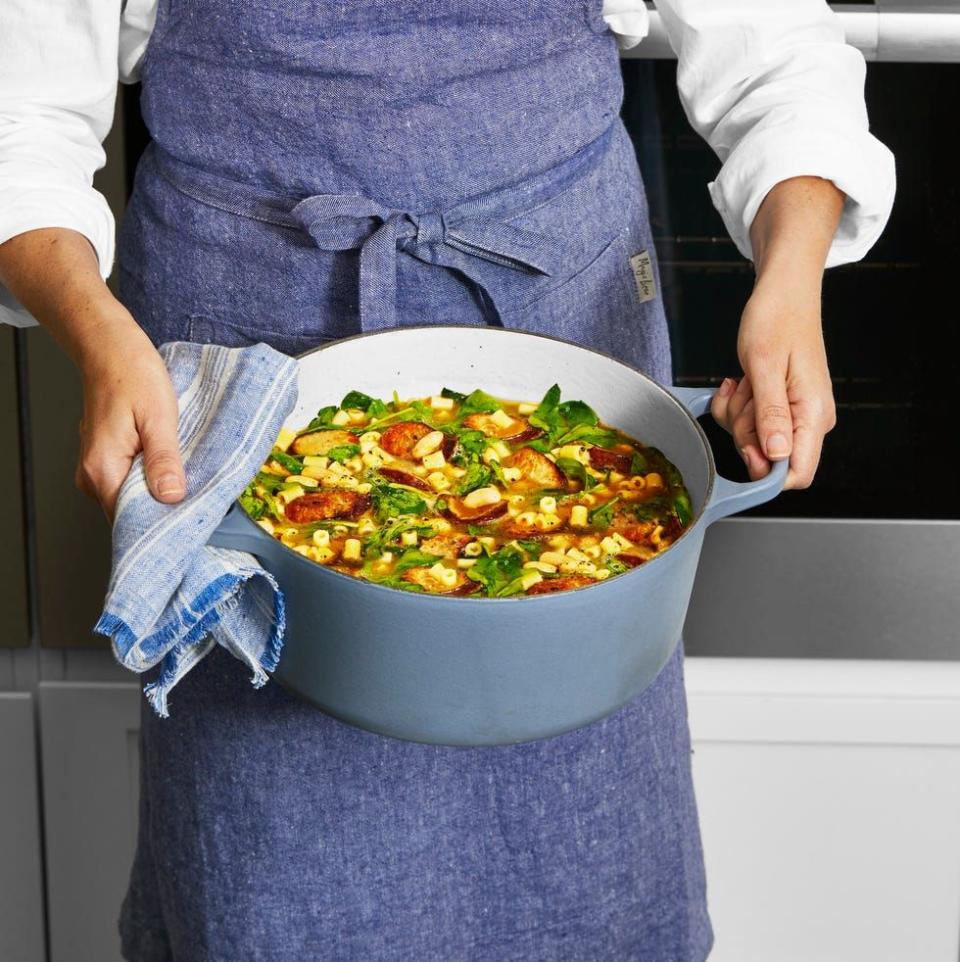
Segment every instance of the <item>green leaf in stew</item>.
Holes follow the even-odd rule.
[[[346,461],[360,453],[360,447],[355,444],[344,444],[333,447],[328,451],[326,456],[332,461],[341,463]]]

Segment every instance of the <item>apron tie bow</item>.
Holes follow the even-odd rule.
[[[321,249],[331,251],[360,250],[359,300],[361,328],[365,331],[396,327],[397,249],[424,262],[460,270],[485,292],[496,307],[505,268],[514,280],[534,281],[539,276],[552,276],[563,269],[566,249],[560,240],[511,225],[494,217],[476,200],[448,211],[414,214],[392,209],[359,195],[321,194],[302,199],[290,213]]]

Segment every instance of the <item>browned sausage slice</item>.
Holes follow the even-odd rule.
[[[428,567],[415,567],[409,569],[402,574],[402,579],[412,584],[419,585],[424,591],[434,594],[460,594],[469,593],[468,588],[475,584],[464,572],[457,570],[457,581],[451,586],[447,586],[434,576]]]
[[[439,534],[424,540],[420,546],[421,550],[429,554],[449,559],[454,559],[458,557],[464,547],[474,539],[469,535],[451,534]]]
[[[459,440],[456,435],[450,434],[444,434],[444,438],[440,448],[446,461],[450,461],[455,453],[459,444]]]
[[[312,432],[295,438],[292,444],[292,451],[298,455],[325,455],[333,448],[339,446],[358,443],[358,436],[348,431],[336,429],[331,429]]]
[[[594,447],[589,449],[588,453],[591,465],[598,470],[612,470],[624,474],[630,474],[633,454]]]
[[[631,568],[641,565],[648,559],[639,555],[624,552],[616,555],[618,561]]]
[[[419,440],[435,429],[421,422],[410,421],[412,422],[401,422],[390,426],[383,431],[380,440],[380,446],[389,453],[400,458],[409,458],[413,448]]]
[[[527,595],[538,594],[545,594],[575,589],[594,583],[594,579],[579,574],[545,579],[531,586],[527,591]]]
[[[511,466],[519,468],[523,479],[535,488],[566,488],[566,477],[556,465],[544,454],[529,447],[523,447],[514,453],[510,460]]]
[[[508,505],[506,501],[502,500],[491,505],[484,505],[474,508],[467,507],[460,498],[448,498],[446,513],[457,520],[468,523],[485,523],[501,517],[508,512]]]
[[[318,521],[336,519],[355,519],[370,507],[372,501],[368,495],[344,489],[328,489],[306,494],[290,502],[285,508],[285,518],[295,524],[308,524]]]
[[[432,491],[431,487],[422,479],[411,473],[397,469],[384,467],[380,467],[377,472],[389,480],[394,482],[425,491]]]
[[[637,522],[635,521],[631,523],[621,524],[613,524],[613,529],[635,544],[639,544],[647,541],[657,525],[653,522]]]
[[[514,443],[524,443],[535,439],[541,437],[544,433],[542,429],[526,424],[526,428],[518,434],[508,436],[502,440],[508,440]]]

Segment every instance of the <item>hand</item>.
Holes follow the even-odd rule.
[[[752,480],[766,476],[773,461],[789,457],[790,463],[785,488],[805,488],[811,484],[819,461],[824,437],[836,424],[835,407],[820,323],[819,288],[810,295],[782,294],[771,285],[758,284],[743,313],[738,338],[738,355],[744,374],[743,379],[726,378],[714,399],[711,410],[718,423],[731,432]]]
[[[165,366],[152,343],[127,314],[120,324],[104,324],[81,365],[84,387],[84,415],[80,426],[81,452],[76,474],[76,485],[100,502],[108,519],[112,520],[119,490],[129,471],[134,458],[142,449],[149,490],[158,501],[172,503],[182,500],[187,490],[177,439],[178,410],[176,397]]]

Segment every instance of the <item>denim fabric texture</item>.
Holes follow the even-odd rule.
[[[187,498],[175,505],[158,504],[148,489],[141,455],[136,458],[120,491],[113,528],[113,559],[105,609],[94,630],[110,638],[114,655],[122,666],[141,674],[160,664],[159,676],[144,688],[148,701],[161,718],[168,716],[168,693],[218,643],[248,666],[254,687],[261,687],[277,664],[282,648],[284,624],[283,598],[272,575],[248,553],[206,546],[209,536],[265,458],[297,399],[297,362],[263,344],[241,349],[176,342],[163,345],[160,350],[178,397],[179,439],[187,482]]]
[[[493,324],[559,336],[606,351],[670,382],[669,343],[661,299],[640,299],[628,259],[645,249],[657,263],[633,147],[617,117],[622,95],[616,45],[600,18],[601,0],[374,0],[365,4],[163,0],[144,67],[144,105],[154,141],[141,163],[120,239],[122,297],[156,344],[178,339],[240,347],[262,341],[289,355],[378,324]],[[125,959],[143,962],[704,962],[712,941],[693,788],[680,647],[651,687],[618,713],[575,732],[519,746],[463,749],[399,742],[339,723],[273,683],[255,691],[244,666],[217,646],[178,684],[171,718],[143,710],[140,824],[136,857],[120,923]],[[468,253],[451,244],[451,224],[482,197],[483,252]],[[503,264],[490,251],[535,234],[527,260],[512,245]],[[391,225],[363,264],[362,248],[394,218]]]

